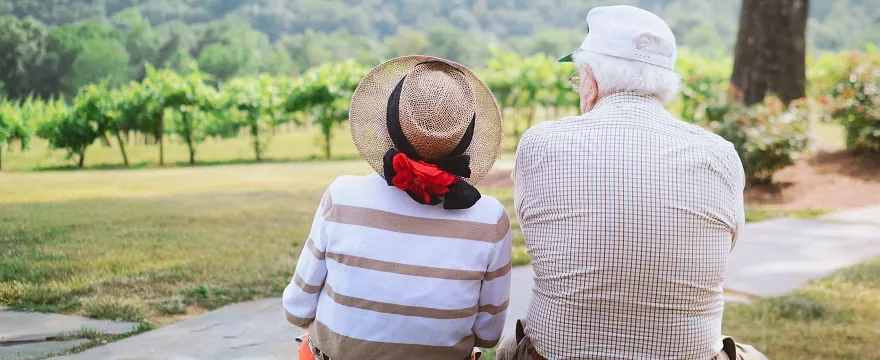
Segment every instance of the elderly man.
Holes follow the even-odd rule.
[[[663,106],[677,95],[680,80],[674,71],[676,52],[674,35],[665,22],[651,12],[628,6],[595,7],[587,17],[589,33],[580,49],[559,61],[573,61],[577,68],[570,81],[579,95],[583,115],[541,124],[527,131],[519,145],[514,173],[517,212],[535,271],[535,287],[527,316],[517,327],[517,336],[508,338],[499,349],[499,359],[764,359],[750,346],[737,345],[721,333],[724,299],[722,285],[731,251],[744,224],[743,194],[744,178],[742,165],[731,143],[696,126],[674,119]]]

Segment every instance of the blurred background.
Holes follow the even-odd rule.
[[[813,218],[835,211],[880,204],[880,0],[550,0],[0,0],[0,304],[15,309],[138,322],[138,333],[230,304],[279,294],[289,280],[323,190],[338,175],[371,173],[360,160],[347,131],[348,101],[359,80],[373,66],[398,55],[427,53],[471,66],[492,89],[504,109],[506,140],[496,170],[479,187],[503,202],[514,215],[510,172],[519,135],[536,123],[578,114],[578,98],[568,85],[573,66],[554,62],[580,45],[586,33],[585,18],[591,7],[627,3],[656,12],[670,24],[678,40],[682,94],[667,107],[675,117],[704,127],[735,143],[750,182],[745,195],[749,222],[784,217]],[[725,315],[725,332],[765,350],[774,359],[878,359],[880,352],[873,344],[880,336],[880,258],[874,257],[787,295],[731,305]],[[515,264],[530,263],[515,222]],[[118,338],[91,334],[81,350]]]

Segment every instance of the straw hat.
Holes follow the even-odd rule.
[[[476,184],[489,172],[500,153],[503,136],[501,112],[490,90],[469,68],[448,60],[427,56],[404,56],[387,61],[372,69],[359,84],[352,98],[349,115],[351,135],[359,152],[377,173],[391,183],[384,165],[389,150],[399,151],[426,163],[442,165],[449,157],[464,156],[469,158],[469,173],[459,177],[470,185]],[[397,114],[391,113],[396,131],[404,136],[403,145],[398,134],[393,140],[389,130],[389,109],[398,108]]]

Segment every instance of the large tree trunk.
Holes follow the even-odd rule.
[[[120,147],[122,158],[123,156],[124,163],[124,167],[129,167],[129,160],[128,160],[123,139],[122,138],[119,130],[117,129],[115,132],[119,147]]]
[[[808,16],[808,0],[743,0],[737,41],[735,50],[734,67],[731,83],[742,93],[742,101],[749,105],[761,102],[768,92],[775,94],[786,103],[805,96],[806,77],[805,70],[806,27]]]

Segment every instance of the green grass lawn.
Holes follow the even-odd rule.
[[[327,163],[236,165],[190,168],[1,174],[0,183],[0,252],[0,302],[18,309],[74,313],[99,318],[129,320],[161,318],[269,295],[278,295],[289,280],[323,191],[336,176],[346,173],[365,174],[371,170],[361,162],[339,161]],[[508,189],[483,189],[508,205],[512,206],[512,192]],[[517,230],[517,264],[527,263],[522,237]]]
[[[370,168],[358,160],[280,164],[227,165],[210,167],[90,171],[18,172],[0,174],[0,303],[17,309],[70,313],[105,319],[148,320],[156,326],[226,304],[279,294],[290,278],[323,189],[339,174],[369,174]],[[748,305],[731,305],[725,315],[725,331],[766,350],[773,359],[860,359],[880,358],[880,351],[869,346],[880,334],[880,258],[814,283],[786,297],[767,299]],[[512,207],[513,197],[511,188],[482,188],[483,193],[500,199],[514,218],[515,262],[522,265],[529,261]],[[750,221],[779,216],[813,217],[822,211],[785,212],[753,207],[747,210]]]

